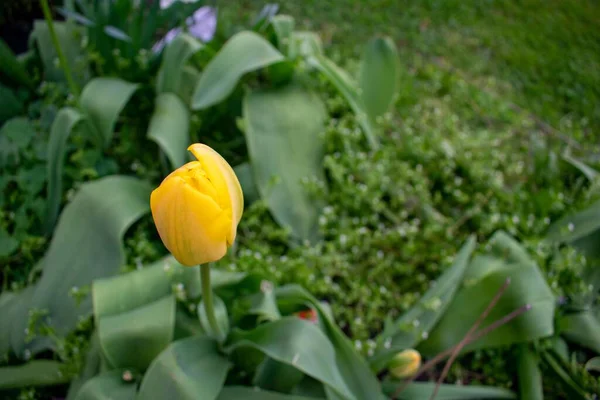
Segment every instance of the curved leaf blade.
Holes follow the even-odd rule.
[[[517,397],[514,393],[509,390],[502,388],[491,387],[471,385],[463,386],[448,384],[442,384],[437,395],[436,400],[475,400],[492,399],[496,400],[511,399],[516,399]],[[413,382],[408,386],[395,398],[399,400],[429,399],[431,396],[436,385],[434,382]],[[387,394],[392,395],[396,392],[399,383],[391,382],[384,382],[384,390]]]
[[[62,194],[62,178],[67,142],[69,137],[75,128],[84,117],[80,112],[73,108],[67,107],[60,110],[56,116],[50,131],[47,154],[47,173],[48,187],[46,225],[46,232],[50,234],[54,227],[59,212]]]
[[[524,399],[539,400],[543,400],[544,398],[542,380],[542,375],[540,370],[538,356],[529,349],[527,345],[520,345],[519,353],[517,361],[517,366],[518,382],[520,398]]]
[[[0,71],[7,77],[14,81],[14,82],[31,88],[33,84],[31,79],[22,65],[4,40],[0,39]]]
[[[70,380],[68,376],[62,373],[61,369],[64,365],[60,362],[48,360],[34,360],[23,365],[15,366],[0,367],[0,390],[18,388],[28,386],[42,386],[62,384]]]
[[[187,148],[190,144],[189,131],[189,113],[187,107],[178,96],[173,93],[162,93],[157,96],[154,113],[151,118],[147,135],[151,139],[156,142],[165,153],[174,169],[179,167],[185,164],[188,158]]]
[[[582,346],[594,351],[600,355],[600,313],[595,314],[591,311],[584,311],[582,312],[561,316],[558,322],[558,328],[561,334],[568,340]]]
[[[123,375],[127,370],[114,370],[97,376],[85,383],[80,390],[74,400],[105,400],[109,399],[114,400],[131,400],[135,399],[136,387],[135,381],[130,381],[130,382],[123,380]]]
[[[331,343],[318,327],[311,323],[295,317],[288,317],[270,323],[261,325],[251,331],[246,332],[238,331],[232,333],[227,352],[232,351],[239,347],[249,346],[258,349],[274,360],[290,365],[323,383],[345,399],[356,399],[344,381],[336,365],[335,350]]]
[[[320,210],[319,204],[307,193],[302,180],[314,177],[323,180],[322,162],[323,154],[323,140],[321,136],[326,117],[323,103],[315,94],[297,85],[293,84],[281,88],[250,92],[244,99],[243,110],[246,127],[246,139],[255,179],[261,197],[265,200],[276,221],[282,226],[290,228],[293,235],[298,238],[314,241],[318,240],[318,217]]]
[[[499,301],[481,325],[482,328],[527,304],[532,305],[530,310],[475,342],[465,347],[465,351],[524,342],[553,335],[554,329],[554,319],[555,299],[542,274],[535,263],[520,244],[503,232],[498,232],[489,241],[491,248],[490,254],[476,256],[470,264],[464,276],[463,285],[456,294],[449,307],[426,340],[420,344],[418,349],[424,354],[429,355],[436,354],[449,348],[460,342],[469,329],[488,305],[499,289],[510,278],[510,284]]]
[[[181,96],[183,70],[190,58],[205,46],[193,37],[183,33],[176,36],[167,46],[163,56],[163,60],[159,71],[157,77],[156,87],[157,93],[162,93],[169,92],[177,94]]]
[[[314,400],[314,397],[308,397],[292,395],[288,395],[281,393],[263,390],[259,390],[256,388],[252,388],[240,386],[229,386],[224,388],[218,396],[217,400],[237,400],[241,399],[248,400]]]
[[[138,85],[116,78],[99,77],[91,80],[83,89],[80,99],[80,104],[82,109],[86,114],[99,137],[100,145],[105,147],[109,144],[112,138],[116,122],[119,115],[133,94],[137,89]]]
[[[142,381],[138,395],[139,399],[150,400],[154,399],[207,400],[216,399],[223,386],[228,371],[231,366],[230,362],[218,352],[217,343],[213,340],[205,336],[184,339],[173,343],[156,358],[150,366]]]
[[[192,98],[192,108],[196,110],[207,108],[224,100],[233,90],[242,76],[247,73],[260,69],[277,62],[285,60],[283,56],[267,41],[253,32],[243,31],[233,36],[210,62],[202,74]]]
[[[42,276],[34,287],[31,301],[28,307],[48,311],[47,317],[42,321],[52,327],[58,336],[64,335],[74,328],[81,317],[89,315],[92,308],[91,298],[87,297],[79,304],[71,295],[71,291],[83,288],[94,280],[112,275],[118,271],[125,258],[122,241],[122,236],[129,226],[149,210],[149,197],[152,189],[149,184],[132,177],[118,176],[111,176],[83,185],[71,203],[67,205],[61,215],[48,250],[38,267],[42,270]],[[24,315],[16,315],[12,321],[4,321],[3,325],[12,330],[13,349],[17,355],[21,355],[25,347],[34,352],[49,347],[49,341],[39,338],[25,346],[24,339],[28,316],[26,310]]]
[[[399,65],[398,53],[395,45],[389,36],[382,38],[375,38],[369,41],[367,45],[362,59],[359,82],[360,92],[362,103],[370,118],[374,119],[384,113],[390,108],[397,90],[398,83]]]

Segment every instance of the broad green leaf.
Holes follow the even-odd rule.
[[[290,393],[293,388],[298,385],[305,375],[304,373],[292,366],[275,360],[269,357],[266,357],[256,370],[252,383],[256,386],[262,389],[283,393]]]
[[[194,92],[194,89],[199,81],[201,75],[199,71],[194,67],[190,65],[187,65],[183,67],[181,74],[180,84],[179,88],[177,92],[179,96],[182,100],[186,106],[190,106],[192,97]]]
[[[252,167],[249,162],[245,162],[234,167],[234,171],[242,187],[244,195],[244,200],[247,206],[260,198],[255,182],[253,174]]]
[[[157,143],[167,156],[173,168],[177,168],[185,164],[188,160],[187,148],[190,144],[189,131],[189,113],[187,108],[180,98],[175,93],[162,93],[157,96],[154,112],[151,118],[147,136]]]
[[[351,392],[342,377],[336,365],[335,350],[332,344],[319,328],[313,324],[295,317],[287,317],[276,321],[261,325],[250,331],[235,331],[231,333],[229,345],[226,351],[230,352],[238,348],[247,346],[258,349],[274,360],[290,365],[321,382],[333,390],[343,399],[356,399],[355,394]]]
[[[203,49],[203,44],[190,35],[183,33],[179,35],[169,43],[163,55],[163,61],[157,76],[156,89],[158,94],[169,92],[181,95],[180,91],[182,87],[183,70],[192,55]]]
[[[230,362],[219,353],[217,343],[213,340],[205,336],[199,336],[181,340],[173,343],[166,349],[153,361],[143,379],[140,388],[137,398],[145,400],[159,399],[198,400],[212,400],[217,398],[224,384],[227,373],[231,366]]]
[[[127,228],[141,216],[149,211],[150,185],[135,178],[122,176],[111,176],[82,185],[71,203],[67,205],[61,215],[48,250],[39,265],[42,275],[33,290],[33,297],[26,307],[30,309],[46,310],[48,314],[44,321],[55,329],[57,336],[64,335],[74,328],[81,317],[89,315],[92,308],[91,297],[86,297],[80,304],[71,296],[71,292],[83,289],[97,279],[110,276],[116,273],[125,260],[122,237]],[[24,339],[28,316],[25,311],[24,315],[16,315],[13,321],[3,321],[2,326],[10,327],[13,347],[16,354],[21,355],[24,348]],[[48,347],[48,341],[37,337],[27,348],[37,351]]]
[[[217,399],[218,400],[295,400],[314,400],[314,397],[307,397],[292,395],[290,395],[253,388],[240,386],[228,386],[223,388]]]
[[[47,182],[48,180],[47,196],[46,233],[51,234],[58,217],[62,195],[62,188],[63,168],[65,160],[67,141],[74,129],[84,117],[77,109],[66,107],[60,110],[56,116],[50,131],[47,154]]]
[[[199,318],[204,331],[211,337],[221,343],[226,339],[230,329],[229,318],[226,306],[221,298],[213,294],[213,301],[215,318],[216,318],[219,331],[215,331],[210,324],[207,314],[204,301],[199,302],[197,310]],[[208,268],[208,266],[202,266],[203,267]]]
[[[97,376],[85,383],[75,398],[75,400],[135,400],[136,386],[135,381],[125,381],[122,376],[128,372],[127,370],[113,370]]]
[[[564,315],[559,318],[558,325],[559,332],[568,340],[582,346],[594,351],[598,354],[600,354],[600,313],[595,313],[591,311],[582,311],[582,312]]]
[[[466,351],[483,348],[521,343],[552,335],[555,304],[554,296],[541,272],[519,243],[503,232],[498,232],[491,239],[489,243],[491,249],[489,255],[478,255],[473,259],[465,273],[463,286],[459,289],[446,311],[425,342],[420,343],[418,350],[427,355],[434,355],[451,347],[460,342],[508,278],[511,283],[487,318],[481,323],[481,328],[528,304],[532,307],[525,313],[473,343],[465,347]]]
[[[369,361],[374,370],[379,371],[384,368],[394,355],[403,350],[416,347],[423,339],[424,332],[430,332],[446,311],[461,283],[466,269],[469,264],[470,258],[475,248],[476,242],[474,237],[470,237],[456,256],[454,263],[437,279],[435,283],[421,298],[414,306],[394,322],[386,321],[384,330],[377,339],[379,350]]]
[[[543,390],[543,385],[541,372],[539,366],[539,360],[536,354],[530,349],[528,345],[520,345],[519,353],[517,363],[518,384],[520,397],[521,399],[542,400],[544,399]]]
[[[591,371],[600,372],[600,357],[594,357],[586,362],[585,367],[586,370]]]
[[[442,384],[435,399],[438,400],[467,400],[471,399],[475,400],[492,399],[498,400],[505,399],[517,399],[517,396],[509,390],[502,388],[490,387],[473,385],[463,386],[451,384]],[[394,399],[401,400],[429,399],[431,396],[436,385],[436,382],[413,382],[398,394]],[[399,386],[404,384],[388,381],[383,384],[384,390],[388,395],[393,396],[396,392]]]
[[[81,42],[82,30],[75,25],[63,22],[54,21],[53,25],[60,45],[65,57],[66,61],[79,84],[84,82],[88,75],[87,66],[81,64],[84,59],[81,47]],[[58,61],[58,57],[50,35],[48,27],[45,21],[41,20],[35,20],[32,37],[36,41],[44,68],[43,72],[45,80],[67,82],[64,73]]]
[[[284,54],[289,54],[289,49],[292,35],[294,28],[295,23],[294,18],[288,15],[279,14],[273,17],[270,22],[276,34],[277,38],[278,49]]]
[[[548,238],[553,241],[561,243],[568,243],[578,248],[591,258],[600,257],[600,246],[597,245],[600,241],[600,201],[597,201],[585,209],[576,213],[563,217],[549,228],[548,234]]]
[[[104,355],[109,363],[115,368],[133,368],[140,371],[145,370],[155,357],[166,348],[173,339],[176,307],[175,299],[171,293],[171,278],[160,261],[152,266],[123,275],[95,281],[92,289],[95,319],[100,343]]]
[[[582,161],[574,157],[568,153],[564,153],[562,156],[563,159],[577,169],[591,181],[593,181],[599,176],[599,172],[586,164]]]
[[[19,246],[19,241],[14,238],[6,231],[4,227],[0,226],[0,258],[8,256],[16,250]]]
[[[105,147],[109,145],[113,135],[116,122],[119,115],[133,94],[137,90],[138,85],[116,78],[99,77],[92,80],[85,86],[82,92],[80,100],[81,107],[90,121],[95,130],[101,145]]]
[[[257,315],[260,322],[277,320],[281,318],[280,312],[277,306],[277,302],[274,291],[267,288],[250,297],[250,306],[246,314]]]
[[[43,386],[61,384],[70,381],[69,377],[61,372],[61,368],[63,368],[63,364],[57,361],[45,360],[35,360],[19,366],[12,366],[0,367],[0,390],[30,386]]]
[[[309,63],[318,69],[336,88],[346,100],[356,115],[358,121],[361,126],[372,149],[378,148],[379,144],[378,134],[374,123],[367,113],[359,93],[357,84],[349,77],[347,73],[326,57],[319,54],[309,58]]]
[[[203,72],[192,99],[192,108],[196,110],[207,108],[224,100],[234,89],[240,79],[245,74],[260,69],[277,62],[283,61],[284,57],[268,42],[260,36],[252,32],[242,31],[228,40],[219,52],[211,61]]]
[[[362,356],[357,353],[355,348],[337,325],[324,305],[322,304],[305,290],[299,286],[295,285],[290,285],[279,288],[275,290],[279,305],[285,304],[295,306],[305,306],[309,305],[317,310],[319,325],[331,342],[335,350],[335,362],[342,376],[345,383],[350,389],[351,393],[355,394],[358,399],[369,399],[378,400],[382,396],[379,382]],[[328,398],[340,398],[329,390],[328,393]]]
[[[176,306],[175,297],[171,295],[139,307],[112,315],[96,316],[96,322],[100,343],[105,357],[112,367],[121,368],[132,368],[142,371],[146,369],[157,355],[172,341],[174,331]],[[94,302],[98,298],[94,296]]]
[[[326,115],[323,103],[315,94],[297,85],[293,84],[277,89],[250,92],[244,99],[243,110],[246,127],[246,139],[255,179],[259,192],[267,204],[276,221],[283,226],[289,228],[294,236],[301,239],[316,241],[318,237],[318,217],[320,210],[319,204],[308,194],[302,180],[313,178],[323,180],[322,162],[323,156],[323,140],[322,135]]]
[[[395,45],[391,38],[387,37],[378,37],[369,41],[367,45],[362,59],[359,82],[360,92],[362,103],[369,116],[373,120],[387,111],[391,106],[398,87],[399,63],[398,53]]]
[[[0,39],[0,73],[4,75],[6,78],[10,79],[12,83],[23,85],[32,88],[32,82],[30,77],[20,61],[18,60],[4,40]]]
[[[25,355],[21,353],[25,336],[23,331],[16,331],[13,325],[19,321],[26,323],[25,318],[27,317],[28,309],[34,290],[34,286],[29,286],[18,293],[6,291],[0,294],[0,314],[2,317],[2,324],[0,324],[0,357],[7,355],[11,349],[21,358]]]
[[[22,113],[23,111],[24,105],[22,101],[18,99],[13,91],[4,85],[0,84],[0,124]]]

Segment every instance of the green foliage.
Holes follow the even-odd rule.
[[[316,242],[318,238],[318,222],[319,206],[305,189],[302,180],[311,179],[323,180],[322,166],[323,142],[321,135],[325,121],[325,107],[317,95],[304,89],[298,85],[291,85],[267,91],[252,91],[244,99],[243,111],[246,139],[255,182],[259,192],[278,222],[291,230],[292,235],[300,239]]]

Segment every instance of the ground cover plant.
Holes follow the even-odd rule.
[[[565,65],[553,52],[538,57],[538,32],[522,23],[534,1],[517,7],[501,1],[482,6],[421,2],[397,11],[395,4],[350,2],[335,8],[326,2],[300,8],[294,2],[278,5],[203,8],[201,3],[153,2],[144,8],[151,27],[126,23],[136,10],[134,4],[123,0],[108,8],[81,1],[48,11],[67,20],[36,23],[30,51],[16,58],[2,46],[2,209],[0,231],[2,266],[0,391],[10,398],[153,398],[366,398],[591,398],[598,390],[598,275],[594,270],[597,244],[596,99],[593,45],[569,30],[563,35],[572,61]],[[199,274],[208,266],[185,268],[167,255],[148,212],[150,192],[170,172],[192,159],[185,149],[195,141],[209,144],[233,166],[244,190],[245,208],[231,252],[211,266],[219,327],[215,330],[200,299],[207,290]],[[583,2],[570,12],[553,4],[541,8],[539,25],[574,19],[585,33],[596,7]],[[502,41],[494,41],[512,17],[518,27]],[[398,14],[401,24],[388,20]]]

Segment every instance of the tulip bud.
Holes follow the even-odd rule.
[[[182,166],[166,177],[160,185],[151,195],[151,210],[159,234],[165,246],[182,265],[192,266],[218,260],[225,255],[228,247],[232,245],[235,239],[237,227],[243,211],[243,193],[238,180],[231,166],[214,150],[204,144],[193,144],[188,149],[198,159]]]
[[[420,367],[421,363],[421,356],[419,352],[415,350],[411,349],[406,349],[394,356],[388,367],[391,374],[396,378],[401,379],[409,377],[413,375],[417,372]]]

